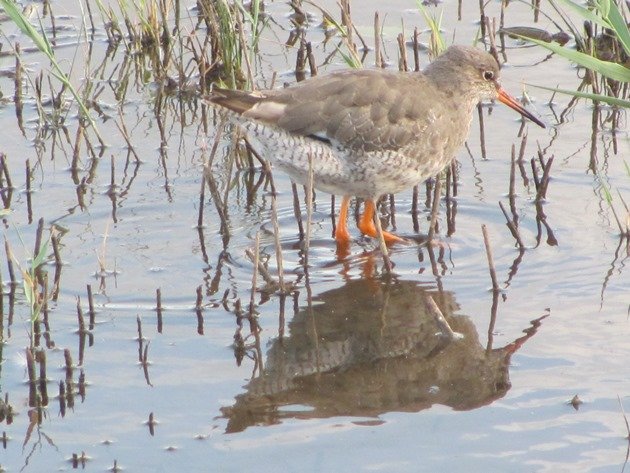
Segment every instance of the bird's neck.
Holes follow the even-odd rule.
[[[425,71],[425,75],[431,82],[437,91],[443,94],[445,100],[457,102],[469,110],[473,109],[479,101],[474,91],[470,88],[466,78],[460,72],[455,70],[447,64],[438,64],[432,63]]]

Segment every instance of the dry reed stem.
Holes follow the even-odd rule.
[[[451,328],[439,307],[436,303],[431,295],[427,294],[424,298],[425,307],[429,313],[433,318],[439,328],[441,333],[446,336],[449,341],[452,341],[458,338],[457,334]]]
[[[416,72],[420,71],[419,47],[419,34],[420,34],[417,27],[414,28],[413,39],[413,47],[414,67],[414,71]]]
[[[32,223],[32,198],[31,183],[32,177],[31,173],[30,162],[28,158],[25,162],[26,184],[27,209],[28,224]]]
[[[272,214],[271,218],[274,231],[274,241],[275,247],[276,259],[278,270],[278,283],[281,293],[284,293],[286,290],[284,279],[283,259],[282,250],[280,239],[280,233],[278,221],[277,208],[277,198],[274,192],[271,197],[272,209]]]
[[[384,238],[383,231],[377,206],[377,202],[373,202],[375,209],[374,213],[373,218],[377,231],[379,245],[383,258],[387,274],[388,273],[392,273],[393,269],[393,266],[389,256],[389,254],[386,243]]]
[[[264,280],[267,285],[273,287],[278,287],[279,283],[274,279],[265,266],[261,261],[258,261],[258,271]],[[254,254],[251,249],[245,249],[245,253],[251,262],[255,263],[256,258]]]
[[[95,313],[93,297],[92,288],[90,284],[88,284],[87,287],[88,302],[89,318],[89,330],[93,330],[95,325]]]
[[[477,107],[479,122],[480,144],[482,159],[485,160],[487,159],[485,143],[485,130],[483,114],[483,108],[481,104],[478,104]]]
[[[310,152],[308,157],[309,161],[308,173],[306,189],[306,202],[307,220],[306,224],[305,247],[305,266],[308,267],[310,241],[312,229],[313,198],[313,181],[314,177],[313,170],[313,158]]]
[[[496,272],[494,264],[492,252],[489,239],[487,228],[485,224],[481,225],[482,230],[488,263],[490,275],[491,276],[493,291],[498,293],[499,287],[497,279]]]
[[[298,226],[299,238],[303,242],[305,234],[301,215],[299,197],[297,186],[294,182],[291,182],[292,193],[293,197],[293,206],[294,214]]]
[[[118,109],[119,115],[119,120],[121,121],[114,120],[115,123],[122,136],[126,143],[129,150],[133,155],[137,163],[138,162],[142,162],[134,147],[132,143],[126,126],[124,120],[122,111],[122,107]],[[159,120],[156,121],[159,123]]]
[[[437,222],[439,211],[441,188],[442,185],[441,180],[438,176],[435,180],[435,185],[433,194],[433,198],[431,210],[431,215],[428,236],[427,240],[428,246],[432,244],[434,237],[437,231]]]
[[[403,33],[399,33],[397,37],[397,41],[399,49],[399,70],[404,72],[408,71],[408,64],[407,59],[405,39]]]
[[[379,35],[380,33],[380,23],[379,14],[377,10],[374,15],[374,33],[375,43],[374,47],[375,67],[382,68],[384,65],[381,52],[381,47]]]
[[[499,202],[499,205],[506,219],[506,224],[512,235],[515,239],[520,250],[525,249],[525,246],[521,238],[520,233],[517,227],[514,222],[509,216],[502,203],[503,202]]]
[[[197,333],[202,336],[204,333],[203,305],[202,302],[203,298],[202,291],[202,287],[201,285],[196,288],[196,297],[195,310],[197,317]]]
[[[419,185],[414,185],[412,192],[412,202],[411,211],[413,227],[414,232],[417,233],[419,232],[418,206],[419,200]]]
[[[11,285],[14,286],[17,284],[17,281],[13,264],[13,255],[8,241],[5,236],[4,241],[5,239],[5,251],[7,264]]]
[[[508,196],[510,207],[511,212],[515,223],[518,221],[518,217],[516,207],[516,194],[515,190],[516,170],[516,166],[515,147],[512,143],[511,152],[510,174],[509,177],[509,189]]]
[[[158,333],[162,333],[163,323],[162,310],[161,289],[157,287],[156,292],[156,303],[157,325],[157,331]]]
[[[248,319],[250,323],[250,328],[253,328],[255,325],[254,306],[255,308],[255,296],[257,289],[257,284],[258,270],[260,263],[260,247],[260,234],[261,233],[257,232],[255,238],[255,244],[253,258],[253,267],[251,287],[250,300],[248,311]]]

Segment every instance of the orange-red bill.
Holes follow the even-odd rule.
[[[498,99],[503,103],[538,125],[543,128],[546,128],[543,122],[538,119],[531,113],[523,107],[520,103],[501,88],[499,88],[498,93]]]

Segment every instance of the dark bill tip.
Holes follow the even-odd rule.
[[[498,99],[503,103],[513,109],[539,126],[543,128],[546,128],[545,124],[522,106],[519,102],[502,89],[499,87],[498,95]]]

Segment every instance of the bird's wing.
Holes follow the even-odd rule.
[[[316,77],[292,87],[245,96],[241,93],[229,91],[219,91],[219,95],[227,92],[227,98],[209,99],[249,118],[273,124],[290,132],[326,140],[344,147],[366,151],[391,149],[396,150],[404,147],[430,125],[435,114],[433,108],[441,106],[439,101],[425,99],[436,92],[432,83],[420,74],[395,73],[378,70],[354,70],[334,73],[326,76]]]

